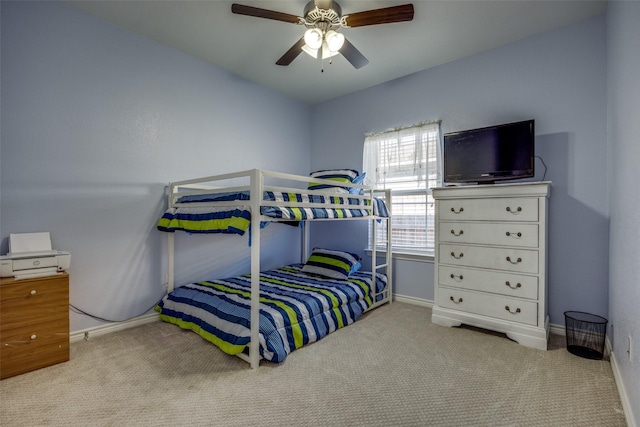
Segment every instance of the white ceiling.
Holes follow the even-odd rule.
[[[226,70],[310,104],[314,104],[490,49],[539,33],[580,21],[605,12],[607,1],[514,0],[510,1],[414,0],[399,1],[385,0],[338,0],[344,14],[408,3],[414,3],[414,20],[410,22],[376,25],[342,30],[345,35],[371,62],[357,71],[339,54],[330,65],[325,59],[323,73],[321,60],[314,59],[303,53],[286,68],[274,64],[302,35],[305,28],[299,25],[230,13],[232,1],[221,0],[197,1],[184,0],[164,1],[109,1],[67,1],[66,3],[105,20],[216,65]],[[307,0],[255,1],[236,0],[237,3],[301,16]]]

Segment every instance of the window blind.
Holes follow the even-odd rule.
[[[363,153],[363,171],[367,173],[365,183],[381,189],[391,189],[393,208],[391,239],[394,250],[414,252],[434,253],[434,205],[430,188],[441,185],[440,156],[440,122],[430,122],[409,127],[373,134],[366,134]],[[377,242],[386,240],[386,231],[378,226]],[[371,228],[368,235],[371,244]]]

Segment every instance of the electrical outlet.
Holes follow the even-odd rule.
[[[632,358],[632,339],[630,335],[628,337],[628,347],[627,351],[628,355],[628,358],[631,362]]]

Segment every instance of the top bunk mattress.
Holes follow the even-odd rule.
[[[251,216],[249,204],[250,196],[249,191],[188,195],[180,197],[176,203],[177,207],[167,209],[158,222],[157,227],[160,231],[171,232],[178,230],[194,233],[211,233],[244,234],[249,227]],[[317,219],[334,219],[372,217],[388,217],[389,213],[383,199],[355,197],[344,193],[291,192],[264,191],[260,213],[264,217],[279,221],[299,221]],[[228,203],[237,201],[239,205],[230,207]],[[217,204],[225,203],[225,207],[216,207]],[[373,215],[370,207],[373,199]]]

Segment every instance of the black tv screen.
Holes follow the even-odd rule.
[[[534,176],[535,127],[533,120],[519,122],[444,134],[443,158],[444,162],[444,183],[492,183],[496,181],[529,178]]]

